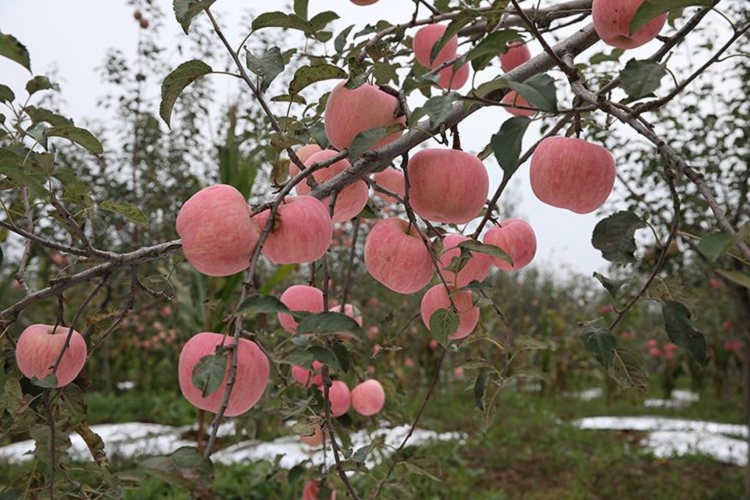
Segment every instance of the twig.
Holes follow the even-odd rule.
[[[27,295],[30,293],[30,289],[25,280],[25,275],[31,251],[31,239],[26,239],[18,270],[15,275],[15,278]],[[27,228],[30,234],[33,228],[33,214],[29,203],[28,192],[28,188],[24,187],[21,189],[24,206]]]

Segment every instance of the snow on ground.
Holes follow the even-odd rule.
[[[661,417],[642,416],[644,417],[592,417],[579,420],[573,423],[583,429],[602,430],[629,430],[649,432],[648,437],[641,443],[652,451],[658,457],[666,458],[690,454],[701,454],[711,457],[720,462],[742,466],[747,466],[747,442],[748,430],[747,426]]]
[[[179,439],[189,429],[146,423],[126,423],[93,425],[90,429],[103,439],[108,457],[129,457],[149,455],[167,455],[183,446],[194,446],[195,442]],[[261,460],[274,461],[278,455],[282,455],[280,466],[290,468],[308,460],[320,465],[326,458],[322,450],[304,445],[297,436],[284,436],[270,442],[248,441],[240,442],[214,454],[213,460],[226,464]],[[388,455],[399,446],[408,432],[409,426],[404,425],[393,428],[381,427],[372,432],[363,430],[350,435],[352,450],[367,446],[374,440],[382,436],[385,445],[376,452],[368,455],[367,465],[372,466]],[[35,444],[32,440],[19,442],[0,448],[0,462],[20,463],[31,459]],[[410,446],[419,446],[431,441],[459,440],[466,437],[459,433],[438,433],[416,428],[408,442]],[[71,434],[72,447],[67,452],[72,459],[83,461],[92,460],[91,455],[82,438],[76,434]],[[219,428],[219,436],[234,435],[234,423],[230,421]],[[328,459],[332,456],[329,450]]]

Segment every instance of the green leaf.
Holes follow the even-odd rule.
[[[555,113],[558,111],[557,102],[556,87],[554,79],[550,76],[546,74],[538,74],[521,83],[513,81],[508,81],[508,87],[516,91],[524,98],[528,101],[530,105],[543,111]]]
[[[368,71],[364,64],[356,57],[349,57],[347,60],[348,71],[349,75],[344,87],[349,90],[353,90],[365,84],[368,78]]]
[[[58,384],[58,380],[56,374],[51,374],[42,379],[39,379],[35,377],[31,377],[31,382],[35,385],[39,387],[46,388],[56,388]]]
[[[25,46],[19,42],[16,38],[11,35],[0,32],[0,55],[20,64],[30,72],[31,72],[29,53]]]
[[[608,328],[604,328],[586,327],[579,335],[579,339],[586,350],[594,356],[601,365],[608,369],[613,361],[615,354],[615,349],[617,346],[617,341],[615,337]]]
[[[119,214],[125,217],[129,220],[135,223],[143,226],[147,225],[148,219],[144,212],[136,205],[126,202],[119,202],[111,200],[106,200],[97,205],[100,209],[105,210]]]
[[[169,455],[163,456],[146,457],[138,461],[137,467],[147,473],[170,484],[179,486],[195,493],[203,491],[203,495],[197,496],[207,496],[204,485],[212,483],[214,472],[212,461],[203,457],[196,447],[183,446]]]
[[[403,461],[398,463],[405,467],[409,473],[425,477],[433,481],[438,482],[443,482],[442,480],[430,473],[416,465],[406,461]]]
[[[284,281],[287,277],[297,270],[297,264],[284,264],[276,267],[275,271],[271,275],[265,282],[259,290],[261,294],[266,294],[274,289],[278,285]]]
[[[488,65],[498,55],[507,51],[507,43],[516,40],[520,38],[517,32],[513,30],[500,30],[492,33],[485,38],[467,53],[466,58],[472,62],[472,66],[475,71],[479,71]]]
[[[193,368],[192,377],[192,381],[194,386],[202,391],[202,396],[206,397],[214,393],[221,387],[226,375],[230,349],[225,346],[219,346],[214,354],[203,356]]]
[[[458,94],[451,92],[445,95],[440,95],[432,97],[425,102],[424,105],[414,110],[409,121],[409,126],[413,128],[417,126],[419,119],[426,115],[430,118],[426,128],[435,128],[445,120],[450,114],[453,109],[453,105],[458,99]]]
[[[494,245],[481,243],[475,240],[469,239],[457,244],[458,248],[467,249],[471,251],[489,255],[493,257],[499,258],[504,260],[513,265],[513,260],[508,254],[498,247]]]
[[[44,185],[45,179],[41,178],[37,175],[28,173],[27,156],[17,154],[4,148],[0,150],[0,175],[4,175],[10,180],[26,187],[35,195],[41,199],[47,199],[48,193]]]
[[[63,127],[73,125],[72,120],[66,117],[44,108],[28,106],[23,109],[29,116],[33,123],[37,123],[44,122],[48,123],[54,127]]]
[[[10,489],[12,490],[7,490],[1,493],[0,494],[0,500],[18,500],[24,497],[24,492],[20,490],[14,489]]]
[[[697,246],[697,250],[707,258],[711,262],[713,262],[719,258],[729,247],[735,240],[734,236],[730,234],[722,232],[715,232],[702,237]]]
[[[269,295],[253,294],[245,299],[242,303],[239,308],[240,311],[246,313],[289,313],[289,309],[276,297]]]
[[[630,27],[630,32],[634,33],[650,21],[662,14],[671,10],[691,6],[701,6],[708,7],[712,4],[712,0],[645,0],[638,9],[633,17]]]
[[[462,28],[472,22],[478,15],[476,11],[467,9],[459,12],[448,25],[442,37],[433,46],[430,53],[430,61],[432,64],[440,51],[452,37],[458,33]]]
[[[26,87],[25,87],[29,95],[32,95],[38,91],[53,89],[58,88],[56,84],[52,83],[46,76],[36,76],[27,82]]]
[[[438,341],[443,347],[447,346],[450,342],[449,336],[453,334],[457,331],[459,324],[459,317],[457,313],[450,309],[438,309],[430,316],[429,325],[429,329],[432,337]]]
[[[600,221],[595,227],[592,238],[592,243],[594,247],[602,252],[603,258],[611,262],[624,263],[635,262],[634,254],[636,247],[634,235],[636,230],[646,226],[644,221],[632,212],[620,211]]]
[[[620,386],[625,389],[632,388],[642,391],[646,390],[646,383],[648,379],[648,375],[646,371],[641,357],[621,348],[614,349],[614,360],[607,373],[617,381]]]
[[[661,80],[666,76],[667,72],[663,65],[653,61],[647,60],[642,61],[631,59],[626,65],[620,74],[623,89],[631,99],[638,99],[650,95],[660,87]]]
[[[620,289],[628,280],[614,280],[610,279],[603,275],[597,272],[594,272],[593,276],[601,283],[608,292],[611,297],[616,298],[617,294]]]
[[[695,362],[704,368],[707,360],[706,351],[706,342],[703,334],[695,329],[690,319],[691,315],[686,306],[680,302],[669,300],[665,300],[661,302],[665,328],[670,341],[679,346],[684,348]]]
[[[161,86],[161,102],[159,110],[161,117],[170,128],[171,115],[175,102],[184,89],[201,77],[212,72],[212,68],[207,64],[199,60],[191,60],[181,64],[166,76]]]
[[[272,81],[283,71],[285,66],[282,54],[279,48],[274,46],[268,49],[260,58],[256,57],[249,51],[246,52],[246,65],[252,72],[262,78],[261,91],[267,90]]]
[[[177,21],[181,26],[185,34],[187,35],[193,18],[212,5],[217,0],[173,0],[173,8]]]
[[[336,312],[322,312],[324,313],[312,314],[307,316],[298,323],[297,332],[301,334],[327,334],[350,333],[359,335],[363,335],[363,330],[355,320],[344,314]]]
[[[403,126],[399,124],[395,124],[387,127],[383,127],[370,130],[357,134],[349,147],[349,161],[353,163],[355,161],[363,154],[367,151],[373,148],[374,145],[383,138],[396,132],[403,129]]]
[[[740,286],[750,289],[750,276],[747,272],[739,271],[717,270],[717,274],[718,273],[727,279]]]
[[[331,350],[335,356],[339,367],[341,372],[347,372],[351,364],[351,356],[347,348],[345,343],[341,342],[336,342],[331,344]]]
[[[339,67],[329,64],[323,64],[314,66],[303,66],[298,69],[289,85],[289,95],[294,96],[311,84],[321,81],[333,79],[342,79],[347,78],[346,72]]]
[[[273,27],[294,29],[302,31],[308,34],[313,34],[315,30],[310,22],[294,14],[286,14],[282,12],[274,11],[276,12],[267,12],[260,15],[255,18],[252,24],[252,28],[254,31],[259,29]]]
[[[325,11],[316,15],[309,21],[312,26],[313,31],[318,32],[320,31],[333,21],[339,19],[339,15],[335,12],[331,11]]]
[[[85,129],[70,125],[65,126],[57,126],[44,130],[44,137],[61,137],[69,140],[81,146],[93,154],[103,154],[103,148],[101,142],[89,131]]]
[[[349,34],[354,27],[354,25],[350,25],[350,26],[346,28],[338,34],[334,40],[334,48],[337,54],[341,54],[345,47],[347,38]]]
[[[528,117],[512,117],[504,122],[498,132],[491,137],[490,144],[497,162],[504,171],[504,179],[510,179],[518,169],[520,156],[522,151],[522,145],[523,137],[531,121]]]
[[[11,103],[15,99],[15,95],[11,89],[11,88],[6,85],[0,84],[0,102],[6,102]]]
[[[481,411],[485,412],[485,400],[488,376],[488,372],[486,368],[482,368],[476,379],[473,390],[474,394],[475,406]]]
[[[294,6],[293,4],[294,13],[299,17],[305,20],[309,19],[308,18],[308,0],[294,0]]]

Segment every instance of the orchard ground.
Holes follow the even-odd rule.
[[[582,398],[575,392],[551,396],[532,386],[533,391],[520,391],[511,386],[503,390],[497,400],[494,423],[483,432],[476,432],[485,418],[474,406],[471,383],[446,372],[435,396],[441,404],[429,405],[421,427],[441,432],[466,432],[466,439],[438,442],[424,446],[407,448],[405,456],[411,466],[397,466],[396,474],[407,480],[396,490],[386,490],[383,498],[435,499],[440,498],[554,500],[594,499],[727,500],[740,498],[742,493],[742,468],[699,455],[658,459],[644,444],[647,433],[642,431],[581,430],[574,424],[580,418],[601,415],[659,415],[734,424],[742,421],[740,398],[716,400],[710,390],[701,392],[699,400],[676,409],[648,407],[643,402],[660,396],[655,382],[649,392],[594,391],[593,398]],[[140,421],[174,425],[189,425],[195,423],[195,411],[176,393],[144,392],[134,389],[115,395],[92,393],[87,395],[91,423]],[[260,498],[277,499],[300,498],[305,478],[268,462],[244,463],[229,466],[216,463],[214,490],[217,498]],[[150,476],[133,460],[115,460],[115,472],[125,481],[136,479],[139,489],[127,491],[126,499],[189,498],[187,490]],[[30,478],[33,486],[33,464],[0,466],[0,488],[21,476]],[[239,418],[237,425],[252,428],[266,442],[278,436],[279,428]],[[236,438],[225,436],[220,442],[221,449],[229,446]],[[354,474],[355,484],[365,485],[365,474]],[[375,478],[383,473],[381,464],[370,471]],[[82,474],[81,470],[71,466],[70,475]],[[188,433],[181,437],[188,440],[196,438]]]

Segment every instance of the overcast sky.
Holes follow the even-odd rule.
[[[95,1],[91,0],[0,0],[0,31],[14,35],[29,48],[34,74],[44,74],[54,69],[62,82],[63,96],[68,105],[66,112],[79,123],[85,123],[87,118],[100,118],[104,116],[102,110],[96,108],[96,98],[104,92],[96,68],[102,65],[106,49],[120,47],[127,55],[134,52],[138,28],[132,17],[132,9],[122,0]],[[570,270],[589,276],[595,271],[605,271],[606,263],[590,243],[593,227],[602,216],[580,215],[547,206],[535,199],[528,184],[528,162],[520,168],[513,185],[513,200],[520,200],[517,214],[529,221],[536,231],[539,249],[534,264],[563,276]],[[335,10],[341,17],[337,29],[353,24],[361,26],[379,19],[387,19],[392,22],[401,22],[410,20],[411,10],[403,10],[404,0],[382,0],[373,6],[358,7],[345,0],[310,0],[311,15],[322,10]],[[499,109],[489,109],[475,113],[461,125],[462,148],[476,154],[489,142],[489,138],[510,115]],[[235,46],[242,35],[236,24],[249,3],[237,0],[218,0],[214,9],[222,20],[229,21],[228,33]],[[0,58],[0,82],[10,84],[17,96],[25,94],[22,89],[29,76],[20,66]],[[485,162],[493,180],[492,192],[500,179],[500,169],[491,157]],[[164,33],[169,37],[184,36],[170,16],[166,19],[171,28]],[[489,80],[500,71],[497,63],[495,68],[483,72],[477,82]],[[162,0],[161,4],[166,12],[171,12],[171,1]],[[536,135],[529,132],[524,143],[531,144]],[[539,46],[531,44],[532,53],[539,53]],[[217,50],[222,50],[217,39]],[[175,65],[182,61],[176,58]]]

